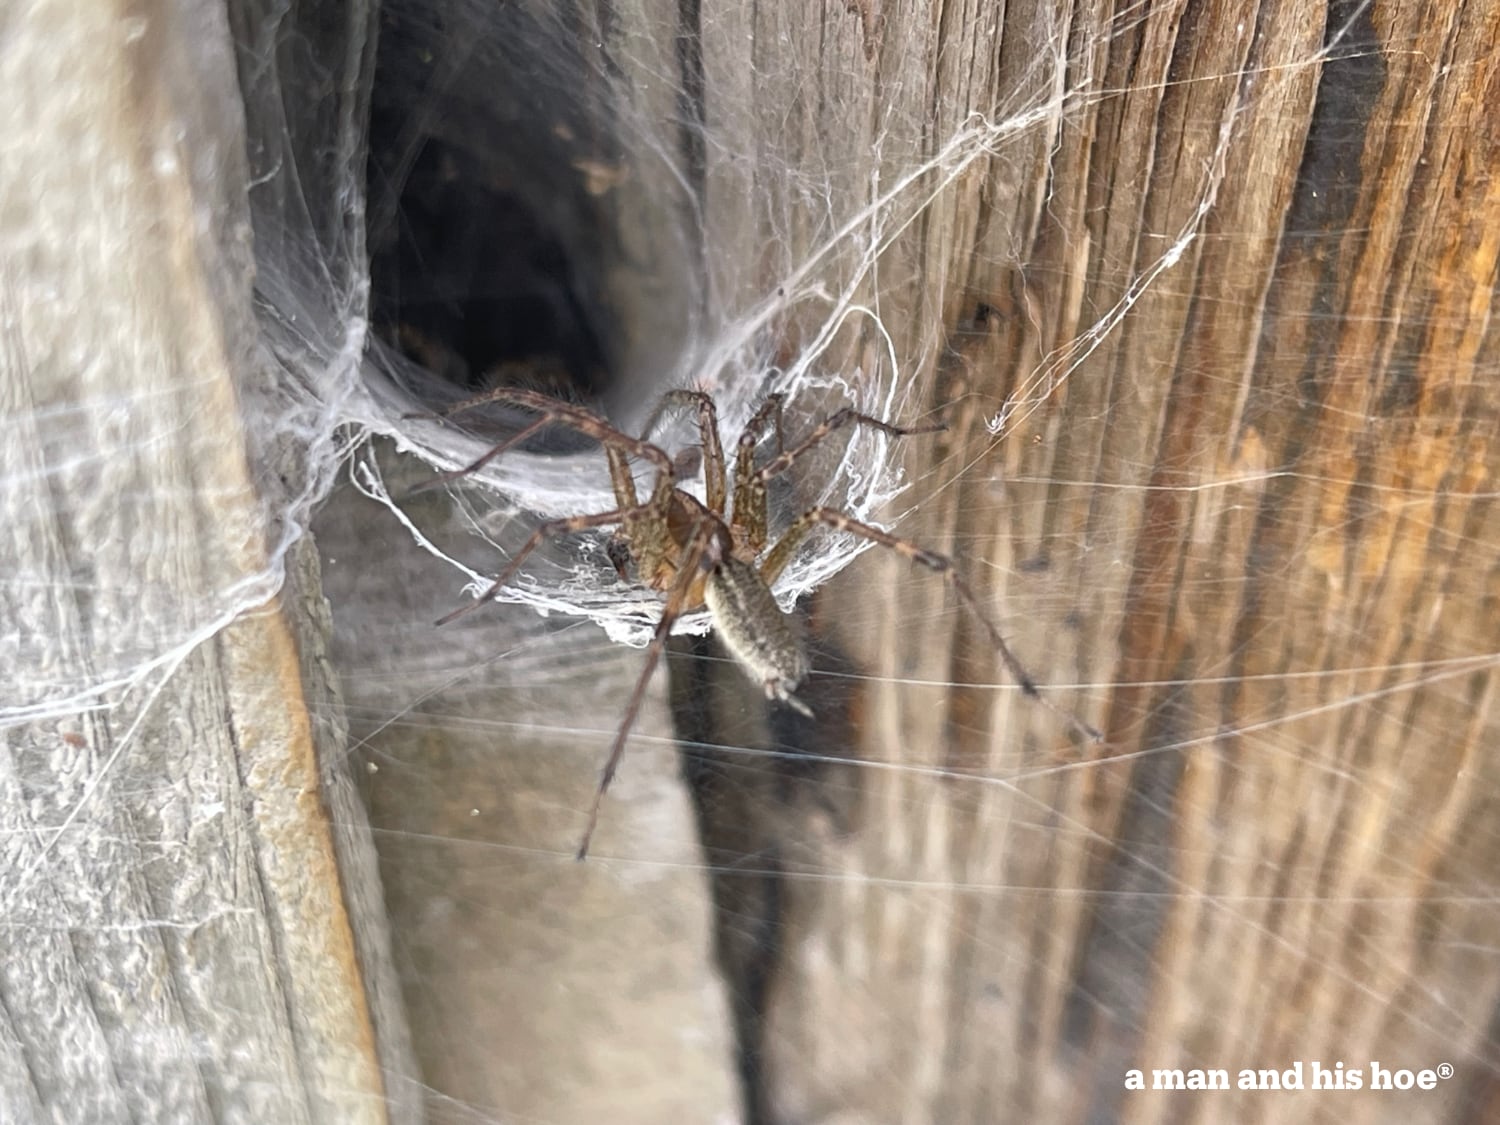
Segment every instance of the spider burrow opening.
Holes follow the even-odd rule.
[[[503,386],[537,392],[586,408],[625,433],[641,435],[664,393],[698,388],[715,396],[725,441],[732,443],[771,393],[786,398],[786,426],[764,434],[755,455],[763,466],[840,410],[911,420],[892,340],[846,280],[833,287],[808,271],[836,248],[858,278],[871,248],[847,237],[777,262],[765,287],[709,249],[701,178],[684,167],[685,135],[707,128],[702,117],[662,103],[657,73],[608,54],[619,46],[600,11],[535,4],[499,6],[393,0],[383,6],[371,110],[368,229],[371,257],[372,399],[392,425],[374,424],[435,469],[403,480],[388,498],[428,550],[452,563],[480,591],[538,523],[618,507],[603,449],[590,436],[495,399],[455,417],[452,407]],[[592,534],[541,549],[501,599],[595,621],[615,640],[645,644],[660,598],[631,586],[606,534]],[[795,470],[755,481],[768,499],[773,533],[810,505],[824,502],[869,519],[902,487],[888,434],[856,426],[799,459]],[[690,409],[674,409],[650,438],[673,458],[673,474],[690,491],[709,500],[705,453]],[[774,594],[785,610],[847,565],[846,545],[819,539],[780,570]],[[447,507],[402,509],[419,492],[446,489],[463,497]],[[632,457],[637,489],[649,489],[653,468]],[[683,627],[707,627],[696,610]],[[740,450],[724,449],[731,474]]]
[[[599,30],[565,24],[583,17],[529,5],[477,6],[397,0],[383,6],[373,88],[368,160],[372,330],[381,345],[381,363],[416,411],[440,411],[493,386],[518,386],[592,406],[607,417],[624,417],[655,396],[668,364],[664,353],[681,337],[685,260],[679,215],[646,197],[670,199],[632,159],[629,90],[613,81]],[[519,446],[524,454],[574,454],[591,444],[562,428],[548,427]],[[498,440],[513,434],[523,420],[514,411],[474,411],[461,429]],[[466,455],[456,428],[421,428],[417,440],[446,460]],[[643,264],[634,244],[645,230],[658,258]],[[528,47],[540,41],[559,48],[543,53]]]

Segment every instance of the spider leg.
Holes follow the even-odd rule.
[[[548,424],[544,418],[527,426],[494,447],[465,467],[441,473],[432,479],[413,488],[407,494],[408,496],[417,495],[473,474],[493,460],[538,432]]]
[[[738,440],[734,474],[733,511],[730,517],[730,525],[743,534],[745,545],[752,554],[758,553],[765,546],[768,524],[766,490],[764,482],[758,478],[754,464],[755,449],[768,426],[775,428],[778,456],[785,450],[782,422],[785,395],[773,394],[767,397],[742,431]]]
[[[781,410],[786,404],[786,395],[766,395],[765,400],[739,433],[739,447],[735,451],[735,505],[728,524],[744,535],[745,545],[751,553],[758,553],[765,544],[766,527],[769,522],[765,512],[765,481],[759,480],[754,469],[754,447],[758,447],[768,425],[775,427],[775,451],[779,456],[784,445],[781,439]]]
[[[614,777],[623,754],[628,736],[638,716],[651,675],[659,661],[673,624],[682,613],[689,592],[699,574],[712,566],[716,558],[710,549],[715,523],[705,519],[696,526],[682,556],[683,563],[669,592],[624,715],[613,742],[589,812],[586,827],[575,857],[579,862],[585,859],[598,821],[603,798]]]
[[[623,452],[612,446],[605,446],[612,486],[616,499],[617,507],[621,510],[638,506],[638,501],[633,476],[630,471],[627,457]]]
[[[651,462],[666,479],[669,492],[673,469],[671,459],[665,451],[647,441],[630,436],[586,408],[562,401],[541,393],[513,387],[501,387],[467,399],[443,411],[438,417],[451,418],[480,406],[495,403],[514,406],[533,411],[541,415],[532,425],[540,428],[549,424],[563,425],[597,441],[602,445]],[[414,415],[419,418],[433,415]]]
[[[790,450],[783,449],[781,422],[783,396],[774,395],[769,397],[741,435],[735,472],[735,510],[731,523],[743,532],[747,546],[756,553],[765,545],[768,524],[767,505],[767,482],[790,468],[796,461],[835,431],[851,424],[867,426],[881,431],[893,437],[903,437],[947,429],[946,421],[908,427],[901,427],[849,408],[843,408],[825,419],[801,442]],[[758,470],[753,467],[753,451],[767,423],[775,423],[779,454]]]
[[[778,456],[784,449],[783,415],[786,396],[781,393],[773,393],[766,396],[756,413],[746,425],[739,438],[740,453],[744,452],[746,445],[751,451],[758,443],[768,426],[774,431]]]
[[[1041,694],[1025,668],[1006,643],[999,629],[983,610],[951,558],[931,551],[832,509],[819,507],[809,510],[792,523],[761,564],[760,572],[768,587],[774,583],[809,533],[820,524],[855,535],[892,550],[914,562],[942,575],[974,617],[982,623],[1011,676],[1024,693],[1057,715],[1088,740],[1100,743],[1104,737],[1097,729],[1053,704]]]
[[[902,437],[945,430],[948,424],[943,421],[907,427],[898,426],[849,408],[843,408],[826,418],[798,445],[781,453],[760,469],[756,475],[762,484],[786,471],[802,456],[831,434],[846,425],[855,424],[877,429],[892,437]]]
[[[438,482],[473,471],[546,426],[558,424],[599,442],[606,455],[617,508],[612,514],[626,525],[615,538],[638,553],[641,573],[655,573],[659,556],[668,537],[666,522],[676,481],[673,462],[666,452],[650,442],[632,437],[586,409],[537,392],[503,386],[464,401],[448,409],[443,416],[451,416],[488,403],[508,404],[536,412],[539,416],[463,470],[440,477]],[[652,462],[658,473],[647,503],[639,503],[628,459],[633,456]],[[538,529],[537,536],[600,525],[554,523]],[[481,605],[504,585],[504,578],[479,600]],[[540,544],[535,535],[518,559]],[[505,578],[514,574],[514,560]]]
[[[703,454],[703,464],[707,505],[711,511],[721,514],[725,511],[726,492],[725,463],[719,435],[717,413],[713,398],[706,392],[694,389],[673,389],[664,394],[653,411],[643,432],[643,437],[648,439],[663,414],[669,409],[685,406],[696,406],[698,414],[698,426]]]
[[[440,618],[435,625],[443,626],[474,611],[495,597],[515,575],[527,557],[547,539],[559,535],[621,522],[648,506],[639,506],[635,509],[617,510],[602,513],[569,517],[549,521],[538,526],[500,574],[478,599]]]

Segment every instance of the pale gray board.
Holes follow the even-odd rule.
[[[255,349],[242,110],[226,16],[215,3],[80,5],[67,0],[9,8],[0,42],[0,251],[4,330],[0,489],[3,706],[40,708],[3,729],[0,775],[4,953],[0,958],[0,1116],[8,1121],[295,1122],[416,1120],[400,1005],[386,965],[383,909],[361,813],[340,773],[342,725],[322,651],[315,561],[303,545],[285,555],[288,585],[274,597],[276,520],[266,519],[298,485],[296,465],[246,446],[246,384],[271,385]],[[129,670],[145,673],[132,686],[94,690]]]

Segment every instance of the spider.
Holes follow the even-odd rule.
[[[648,437],[663,412],[680,407],[696,408],[706,500],[700,501],[678,485],[678,466],[665,450],[643,438],[632,437],[585,408],[525,389],[499,388],[452,406],[447,417],[493,402],[534,412],[536,419],[465,467],[439,476],[434,484],[463,478],[548,426],[561,425],[600,443],[606,455],[616,504],[610,511],[551,520],[539,525],[479,599],[439,619],[442,626],[486,604],[512,580],[530,554],[551,537],[615,525],[607,553],[625,582],[632,562],[639,581],[666,596],[662,611],[599,780],[576,859],[586,858],[605,794],[613,778],[673,624],[682,614],[706,606],[720,636],[743,669],[764,688],[766,695],[811,717],[811,712],[793,693],[811,669],[800,635],[772,595],[771,588],[811,532],[820,525],[869,540],[942,575],[974,617],[981,622],[1022,693],[1046,706],[1089,740],[1103,739],[1097,730],[1047,701],[976,599],[951,559],[825,506],[812,507],[796,518],[768,550],[768,484],[836,430],[852,425],[868,427],[898,438],[945,429],[946,423],[901,427],[846,407],[822,419],[799,444],[786,449],[782,429],[784,395],[769,395],[739,435],[730,493],[714,400],[706,391],[680,389],[666,392],[644,432]],[[649,497],[641,501],[629,463],[632,458],[650,462],[657,474]],[[768,431],[776,435],[777,454],[757,467],[754,454]]]

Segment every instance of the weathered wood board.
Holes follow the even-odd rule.
[[[380,958],[385,921],[367,828],[342,768],[343,723],[324,649],[327,627],[312,550],[282,538],[307,452],[278,445],[251,299],[252,264],[242,108],[225,12],[214,4],[83,5],[37,2],[10,6],[0,17],[0,300],[1,506],[0,661],[0,812],[5,858],[0,883],[0,1117],[8,1122],[411,1121],[418,1114],[400,1009]]]

